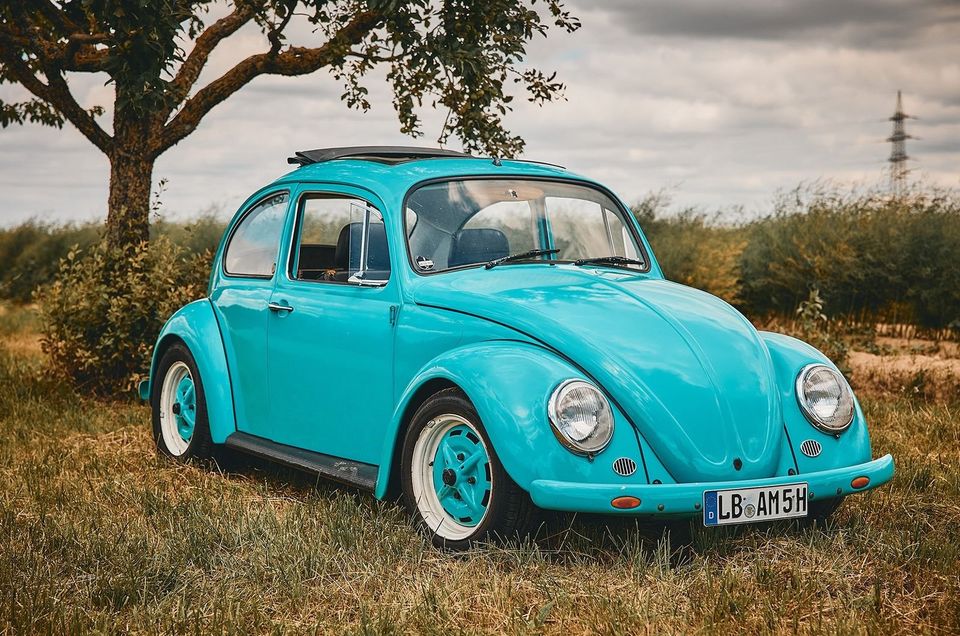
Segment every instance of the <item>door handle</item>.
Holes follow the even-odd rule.
[[[268,309],[274,312],[293,312],[294,308],[289,305],[270,302],[268,305]]]

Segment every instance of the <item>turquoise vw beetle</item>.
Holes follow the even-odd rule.
[[[669,517],[697,516],[708,526],[830,514],[843,497],[881,485],[894,474],[890,455],[872,461],[867,425],[850,387],[832,363],[811,346],[787,336],[757,331],[741,314],[715,296],[665,280],[634,218],[618,198],[603,186],[558,167],[530,162],[477,158],[451,151],[392,147],[356,147],[299,152],[291,161],[300,167],[251,196],[230,223],[216,255],[207,298],[185,306],[168,320],[156,344],[150,376],[140,393],[152,403],[154,436],[161,451],[179,459],[209,456],[215,444],[286,463],[338,481],[372,490],[379,499],[397,493],[436,544],[460,549],[479,539],[523,533],[539,509]]]

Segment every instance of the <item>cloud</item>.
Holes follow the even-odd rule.
[[[665,37],[704,38],[722,38],[744,40],[809,41],[813,38],[865,48],[883,47],[918,40],[932,30],[960,24],[960,5],[948,0],[752,0],[736,2],[717,2],[713,0],[686,0],[679,2],[653,2],[639,3],[632,0],[613,0],[606,5],[636,33]]]
[[[941,185],[960,187],[960,42],[956,3],[916,2],[787,2],[783,0],[717,3],[706,0],[640,3],[614,0],[569,7],[585,25],[571,36],[555,32],[530,44],[529,64],[557,72],[566,85],[566,100],[538,108],[518,97],[506,124],[527,140],[526,158],[555,162],[608,184],[630,202],[650,191],[669,190],[676,204],[712,208],[744,205],[746,213],[763,213],[776,190],[825,177],[873,184],[884,177],[896,90],[903,89],[906,110],[920,118],[906,122],[910,133],[920,138],[907,143],[916,175]],[[323,71],[305,78],[261,77],[211,112],[193,134],[158,160],[154,177],[170,179],[163,200],[166,214],[188,216],[215,203],[230,213],[253,191],[290,169],[285,159],[296,149],[358,144],[434,144],[445,113],[425,109],[423,138],[413,140],[401,134],[382,73],[367,80],[374,108],[367,114],[348,109],[340,99],[342,85]],[[60,131],[30,126],[0,130],[0,224],[10,224],[35,214],[61,219],[103,217],[107,192],[107,161],[77,132],[67,127]],[[263,47],[262,35],[249,28],[222,45],[200,83],[217,77],[236,60]],[[70,78],[87,106],[110,97],[102,78]],[[0,85],[0,98],[8,99],[12,87]]]

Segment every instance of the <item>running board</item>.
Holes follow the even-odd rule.
[[[326,478],[368,490],[374,490],[376,483],[378,467],[376,466],[335,457],[278,443],[238,431],[228,436],[225,442],[226,447],[248,454],[278,462],[294,468],[317,474]]]

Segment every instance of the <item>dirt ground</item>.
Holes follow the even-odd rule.
[[[849,353],[847,364],[851,371],[850,380],[859,392],[877,395],[904,395],[948,402],[960,399],[960,348],[956,342],[936,342],[925,340],[911,340],[888,338],[877,338],[875,352],[853,350]]]

